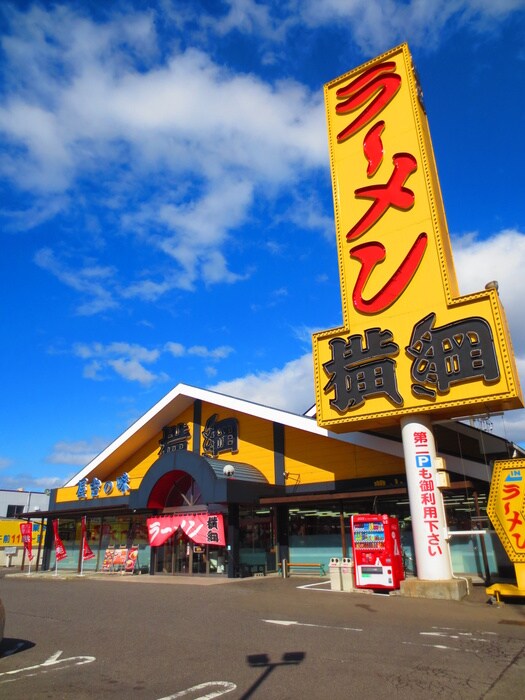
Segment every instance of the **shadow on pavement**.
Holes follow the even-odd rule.
[[[285,652],[282,656],[281,660],[276,662],[271,662],[269,656],[265,654],[248,655],[246,658],[247,662],[250,667],[264,669],[259,677],[245,693],[241,696],[240,700],[248,700],[253,694],[272,672],[278,667],[301,664],[306,655],[305,652]]]
[[[2,658],[16,654],[25,651],[34,647],[36,645],[32,642],[27,640],[23,640],[14,638],[5,637],[0,644],[0,658]]]

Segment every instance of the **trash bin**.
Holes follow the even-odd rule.
[[[335,557],[330,558],[329,567],[330,584],[331,590],[342,591],[341,572],[341,566],[339,558]]]
[[[341,562],[341,582],[343,591],[350,591],[354,590],[354,564],[352,558],[343,558]]]

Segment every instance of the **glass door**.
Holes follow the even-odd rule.
[[[191,543],[188,538],[183,535],[180,531],[175,534],[175,572],[181,574],[187,574],[192,572],[192,550]]]
[[[172,536],[162,545],[156,548],[157,549],[156,556],[156,566],[155,568],[157,573],[168,574],[173,574],[175,561],[174,552],[175,537]]]

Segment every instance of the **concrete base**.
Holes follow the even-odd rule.
[[[423,580],[416,578],[410,578],[401,582],[399,594],[403,596],[409,597],[454,600],[461,600],[468,595],[469,583],[467,579],[460,578],[456,579],[431,581]]]

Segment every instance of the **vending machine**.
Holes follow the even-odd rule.
[[[401,581],[405,578],[404,573],[399,523],[397,518],[386,515],[366,514],[351,515],[351,531],[354,563],[355,587],[360,588],[383,589],[399,589]]]

